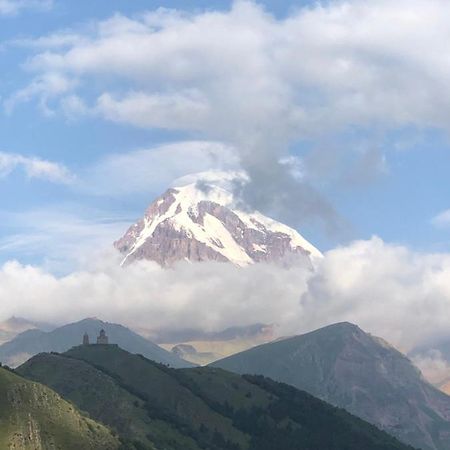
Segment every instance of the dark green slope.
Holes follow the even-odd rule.
[[[294,388],[262,378],[241,376],[216,368],[171,369],[148,360],[138,355],[133,355],[114,346],[79,346],[62,355],[45,354],[34,357],[17,370],[23,375],[47,384],[96,419],[108,424],[118,432],[131,449],[149,448],[172,450],[204,449],[209,450],[361,450],[404,450],[411,449],[371,425]]]
[[[28,330],[18,335],[11,341],[0,346],[0,362],[14,367],[22,363],[30,357],[42,352],[64,352],[77,345],[81,344],[82,338],[85,331],[89,335],[91,342],[95,342],[100,330],[104,329],[109,337],[110,342],[117,344],[131,353],[141,354],[150,359],[176,368],[193,367],[192,364],[167,351],[150,341],[135,333],[131,330],[121,325],[106,322],[96,319],[89,318],[57,328],[49,332],[38,330]]]
[[[19,450],[52,449],[77,450],[83,449],[98,450],[113,450],[119,448],[119,442],[106,427],[82,415],[69,403],[61,398],[57,393],[42,385],[25,379],[7,370],[0,368],[0,449],[15,449]]]
[[[104,371],[114,378],[126,389],[146,401],[149,414],[155,418],[160,418],[170,423],[177,424],[182,431],[195,435],[196,439],[201,439],[200,432],[205,427],[212,433],[216,431],[230,440],[238,444],[245,444],[247,439],[245,435],[233,427],[231,420],[214,411],[201,399],[193,393],[179,381],[178,372],[149,360],[139,355],[133,355],[115,346],[78,346],[63,354],[69,357],[83,360]]]
[[[259,346],[213,363],[211,367],[218,367],[240,374],[260,374],[303,390],[334,405],[341,407],[389,432],[405,442],[427,450],[450,450],[450,398],[426,382],[418,371],[406,357],[385,342],[364,332],[355,325],[348,323],[339,323],[306,334]]]

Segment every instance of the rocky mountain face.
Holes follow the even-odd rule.
[[[192,364],[167,351],[150,341],[121,325],[105,322],[91,317],[78,322],[65,325],[49,332],[34,329],[23,332],[10,341],[0,346],[0,362],[13,367],[18,366],[32,356],[42,352],[62,352],[80,344],[85,332],[89,335],[91,342],[95,342],[100,330],[104,329],[109,337],[110,343],[114,343],[134,353],[138,353],[158,362],[175,367],[191,367]]]
[[[114,345],[87,345],[74,348],[63,354],[38,354],[18,369],[22,375],[50,386],[62,396],[89,413],[91,417],[109,426],[119,435],[124,449],[132,450],[151,449],[184,450],[302,450],[309,449],[334,450],[413,450],[392,437],[369,424],[306,393],[262,377],[242,376],[214,368],[172,369],[148,360],[140,355],[133,355]]]
[[[294,386],[337,406],[341,407],[389,432],[404,442],[419,448],[430,450],[450,450],[450,397],[435,388],[423,379],[419,371],[407,358],[382,340],[366,333],[356,326],[349,323],[341,323],[326,327],[310,333],[263,345],[213,363],[212,367],[218,367],[238,373],[260,374]]]
[[[70,450],[88,449],[95,450],[114,450],[119,448],[120,442],[106,427],[84,416],[70,403],[64,400],[54,391],[40,384],[25,379],[10,371],[0,368],[0,449],[35,450],[59,449]]]
[[[149,206],[142,219],[130,227],[124,236],[113,244],[124,255],[123,264],[138,260],[146,259],[155,261],[163,266],[169,266],[178,260],[230,262],[239,266],[244,266],[259,262],[273,262],[285,259],[302,257],[306,259],[320,257],[321,253],[296,231],[257,212],[249,213],[235,206],[233,196],[230,192],[216,185],[203,183],[194,183],[184,186],[169,189]]]

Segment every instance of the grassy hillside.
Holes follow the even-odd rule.
[[[141,356],[133,355],[114,346],[79,346],[62,355],[41,354],[33,358],[18,369],[21,374],[47,384],[96,419],[109,425],[120,434],[128,449],[204,450],[304,450],[309,449],[334,450],[403,450],[411,449],[372,426],[305,393],[263,378],[239,376],[217,368],[171,369],[148,360]]]
[[[0,368],[0,448],[21,450],[52,449],[77,450],[81,449],[102,450],[113,450],[119,448],[119,442],[106,427],[80,414],[73,405],[64,400],[52,390],[42,385],[25,379],[5,369]]]
[[[238,445],[245,445],[247,438],[244,434],[233,427],[231,420],[214,411],[200,398],[180,383],[177,371],[149,360],[141,356],[131,354],[119,348],[111,346],[97,346],[79,346],[65,353],[69,357],[84,360],[110,375],[123,387],[137,396],[145,400],[148,412],[151,417],[176,425],[184,434],[193,436],[195,440],[206,446],[209,442],[205,428],[213,435],[215,431]]]

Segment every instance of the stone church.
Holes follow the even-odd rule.
[[[96,344],[101,345],[108,345],[109,343],[109,339],[104,329],[101,329],[98,338],[97,336]],[[85,332],[83,336],[83,342],[82,340],[83,345],[90,345],[89,335]]]

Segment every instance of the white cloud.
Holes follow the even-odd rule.
[[[193,130],[202,129],[204,124],[211,112],[207,101],[199,94],[195,92],[180,93],[174,94],[155,94],[151,95],[141,92],[132,92],[120,99],[115,98],[107,93],[103,94],[98,98],[95,111],[105,118],[115,122],[128,123],[139,127],[148,128],[159,128],[181,130],[179,129]]]
[[[0,0],[0,16],[3,15],[8,16],[15,15],[24,10],[29,9],[35,9],[46,10],[51,8],[53,4],[53,0]]]
[[[275,319],[288,320],[291,315],[296,313],[298,302],[297,294],[301,286],[301,274],[285,270],[279,271],[269,266],[260,265],[242,271],[234,266],[215,263],[209,264],[189,264],[183,263],[171,270],[162,269],[154,263],[142,262],[123,269],[119,267],[119,258],[115,259],[110,256],[111,260],[101,264],[97,270],[74,272],[67,276],[58,278],[36,267],[24,266],[16,262],[7,263],[0,270],[0,298],[9,298],[10,302],[0,305],[0,315],[5,317],[15,313],[27,316],[45,317],[47,321],[63,322],[93,315],[107,319],[155,329],[188,327],[192,326],[211,330],[224,328],[230,324],[237,325],[261,320],[267,323],[272,323],[275,303],[277,312]],[[38,304],[39,308],[29,308]]]
[[[322,265],[309,282],[308,289],[302,296],[302,303],[311,328],[320,325],[326,319],[331,322],[346,320],[357,323],[368,331],[380,335],[406,351],[435,336],[448,336],[450,327],[450,317],[447,313],[450,306],[450,254],[430,254],[413,252],[405,247],[386,244],[380,238],[374,238],[368,241],[357,241],[346,247],[340,247],[327,253]]]
[[[433,218],[432,218],[431,222],[435,227],[440,228],[449,228],[450,226],[450,210],[445,210],[437,215]]]
[[[448,380],[450,373],[450,362],[445,360],[442,355],[440,351],[436,350],[430,350],[423,355],[414,356],[412,359],[414,363],[421,371],[427,380],[435,385],[439,385]]]
[[[98,24],[92,34],[60,33],[35,40],[45,49],[29,61],[29,68],[41,74],[56,73],[71,77],[105,77],[131,83],[131,93],[118,99],[115,92],[97,93],[103,115],[143,126],[167,126],[166,122],[140,121],[129,105],[138,105],[141,110],[172,117],[171,127],[184,126],[185,114],[180,118],[180,110],[190,110],[194,128],[200,126],[209,132],[237,137],[244,127],[254,132],[271,123],[271,133],[293,135],[304,134],[316,129],[357,124],[368,125],[374,122],[388,127],[413,124],[447,127],[448,116],[443,107],[450,100],[446,95],[450,70],[444,57],[449,34],[450,5],[444,0],[376,0],[371,3],[355,0],[300,8],[284,20],[277,20],[253,2],[237,1],[230,11],[181,14],[177,11],[161,10],[132,19],[118,15]],[[183,92],[194,92],[194,100]]]
[[[70,184],[75,180],[75,176],[63,165],[58,163],[45,160],[35,157],[24,156],[19,154],[3,152],[0,152],[0,178],[7,176],[16,169],[22,169],[25,173],[27,177],[45,180],[55,183],[66,184]]]

